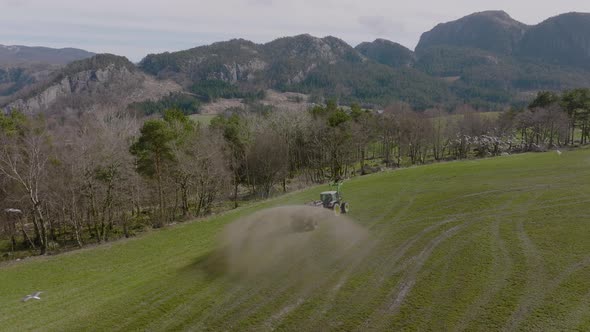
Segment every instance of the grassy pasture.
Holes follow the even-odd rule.
[[[353,262],[335,259],[329,271],[305,276],[299,275],[301,260],[286,261],[275,273],[250,280],[240,280],[229,276],[211,259],[218,235],[227,223],[266,207],[303,203],[315,198],[326,187],[318,187],[249,206],[201,221],[144,234],[138,238],[52,257],[33,258],[0,266],[0,330],[117,330],[289,330],[300,331],[340,330],[345,331],[388,330],[551,330],[590,330],[590,150],[577,150],[559,156],[555,153],[526,154],[480,160],[444,163],[381,173],[352,180],[343,187],[347,199],[352,205],[352,218],[369,232],[369,239],[354,248],[358,258]],[[22,296],[38,290],[45,291],[41,301],[20,302]]]
[[[189,117],[194,121],[204,126],[208,126],[212,120],[216,115],[208,114],[194,114]]]

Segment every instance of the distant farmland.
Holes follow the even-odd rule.
[[[215,118],[216,115],[204,114],[195,114],[190,116],[191,119],[201,124],[201,125],[208,126],[213,118]]]
[[[290,253],[291,259],[279,260],[268,271],[251,278],[242,278],[227,274],[223,264],[216,259],[217,237],[230,222],[268,207],[301,204],[317,197],[323,186],[246,207],[212,218],[142,235],[138,238],[54,257],[42,257],[0,266],[0,325],[2,330],[238,330],[346,331],[383,330],[551,330],[590,330],[590,150],[579,150],[575,152],[531,154],[432,165],[382,173],[350,180],[343,187],[345,198],[351,203],[353,221],[368,232],[368,237],[341,252],[329,252],[334,244],[325,241],[321,231],[281,236],[300,236],[313,249]],[[41,301],[19,302],[23,296],[38,290],[44,291]],[[321,267],[313,268],[319,258],[325,258]]]

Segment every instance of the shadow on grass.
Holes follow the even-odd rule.
[[[203,275],[207,281],[212,281],[227,276],[228,272],[228,267],[227,258],[224,250],[220,249],[215,249],[204,254],[198,257],[191,263],[182,268],[179,272],[179,276],[192,277],[199,275]]]

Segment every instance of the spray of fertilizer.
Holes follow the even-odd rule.
[[[330,211],[325,209],[305,206],[288,206],[263,210],[228,225],[221,238],[217,256],[224,260],[225,272],[232,276],[243,278],[270,276],[287,273],[295,273],[303,277],[314,278],[357,261],[359,257],[359,248],[365,245],[369,239],[368,232],[346,216],[336,216]]]

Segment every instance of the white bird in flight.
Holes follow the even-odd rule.
[[[39,297],[42,292],[40,291],[39,291],[32,294],[25,296],[22,300],[22,302],[25,302],[32,299],[41,300],[41,298]]]
[[[560,155],[563,153],[559,150],[556,150],[556,152],[559,156]]]

